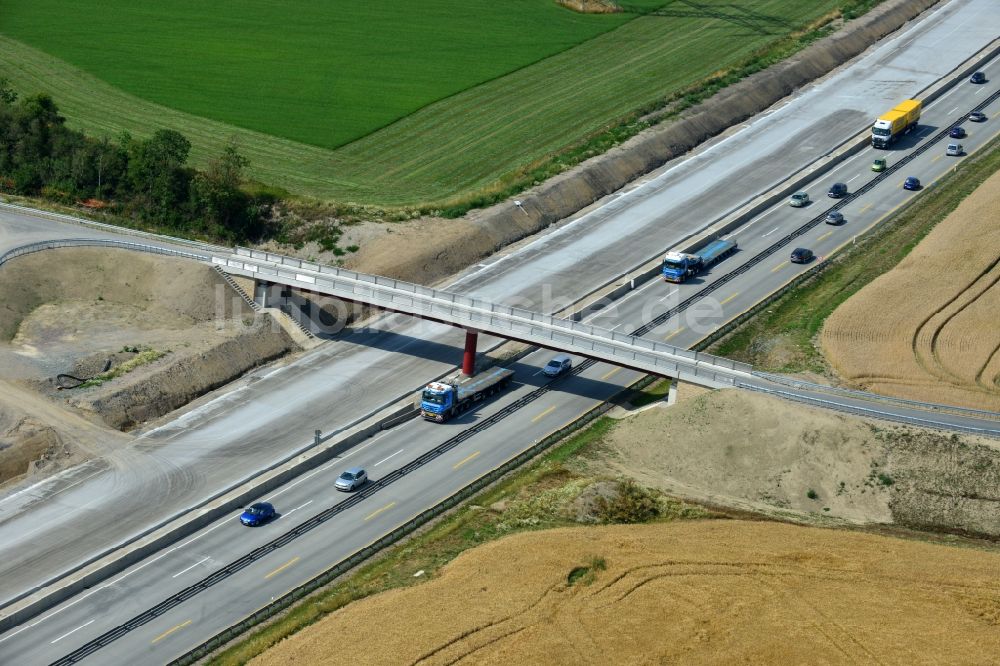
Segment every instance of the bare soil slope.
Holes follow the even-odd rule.
[[[695,395],[671,407],[649,410],[619,422],[604,438],[600,453],[585,462],[589,471],[618,474],[676,496],[808,522],[820,522],[834,519],[857,523],[894,523],[909,526],[1000,535],[1000,444],[994,440],[906,428],[864,420],[745,391],[731,390],[709,391],[695,389]]]
[[[1000,650],[1000,554],[848,532],[766,523],[711,521],[640,526],[589,527],[517,534],[467,552],[446,567],[440,577],[423,585],[389,592],[354,603],[283,642],[250,663],[262,666],[326,664],[342,657],[348,645],[355,664],[548,663],[640,664],[667,663],[988,663]],[[573,569],[591,566],[571,583]]]
[[[930,233],[898,266],[849,298],[825,322],[819,342],[836,372],[858,387],[899,397],[1000,411],[1000,266],[1000,227],[997,223],[997,212],[1000,208],[1000,172],[991,177]]]
[[[46,471],[106,452],[130,440],[108,428],[127,429],[158,417],[227,382],[251,368],[295,348],[288,335],[267,316],[258,316],[207,266],[193,262],[121,250],[78,248],[45,251],[11,260],[0,268],[0,378],[0,483],[39,470],[38,461]],[[85,380],[130,364],[137,366],[128,372],[84,387],[59,390],[58,374],[68,374]],[[144,350],[159,358],[139,365]]]

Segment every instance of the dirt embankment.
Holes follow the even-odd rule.
[[[183,260],[119,250],[79,248],[45,251],[8,261],[0,270],[0,291],[6,295],[0,309],[0,462],[0,483],[33,470],[32,461],[49,459],[66,464],[99,454],[129,439],[107,428],[128,429],[164,414],[252,369],[297,347],[269,315],[257,315],[207,266]],[[91,382],[84,386],[62,374]]]
[[[685,113],[681,119],[651,128],[605,154],[591,159],[519,196],[522,208],[508,201],[455,220],[425,219],[399,224],[367,224],[349,228],[344,241],[361,245],[360,251],[346,259],[349,266],[372,273],[428,284],[458,272],[500,249],[569,216],[712,137],[762,111],[805,84],[827,74],[938,2],[938,0],[890,0],[859,19],[847,23],[840,31],[811,45],[792,58],[726,89]]]
[[[345,646],[361,646],[350,654],[356,664],[549,663],[641,664],[664,663],[987,663],[1000,651],[1000,554],[856,533],[771,523],[712,521],[635,526],[587,527],[517,534],[468,551],[446,566],[439,577],[421,585],[388,592],[350,604],[276,646],[250,663],[260,666],[323,665],[344,655]]]
[[[821,522],[831,519],[860,523],[891,523],[905,526],[1000,536],[1000,443],[992,439],[952,435],[873,422],[800,405],[769,396],[734,390],[711,391],[695,389],[695,395],[668,408],[652,409],[619,422],[603,440],[602,453],[588,463],[588,469],[623,475],[675,496],[808,522]]]
[[[819,341],[828,360],[839,375],[858,387],[898,397],[1000,411],[1000,227],[997,223],[997,212],[1000,208],[1000,172],[982,184],[916,246],[899,265],[852,296],[826,319]]]

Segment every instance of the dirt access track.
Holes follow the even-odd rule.
[[[446,566],[439,577],[414,587],[394,590],[350,604],[290,638],[250,662],[256,666],[302,666],[328,664],[352,645],[352,664],[631,663],[984,663],[1000,652],[1000,554],[878,536],[773,523],[718,520],[635,526],[583,527],[517,534],[468,551]]]
[[[196,397],[225,384],[250,369],[298,348],[285,331],[267,314],[257,315],[210,267],[193,262],[123,250],[82,248],[49,250],[10,260],[0,268],[0,293],[4,294],[0,319],[0,483],[28,474],[45,472],[101,454],[131,440],[117,430],[127,430],[170,412]],[[59,390],[59,374],[94,380],[90,386]],[[63,380],[63,386],[75,386],[79,382]]]

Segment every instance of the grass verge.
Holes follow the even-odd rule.
[[[515,532],[579,525],[581,521],[572,515],[573,502],[590,487],[603,481],[583,474],[567,461],[574,456],[587,456],[616,423],[610,418],[602,417],[586,428],[565,439],[526,467],[506,477],[421,533],[387,550],[384,556],[360,567],[345,578],[298,603],[277,619],[212,657],[208,663],[218,666],[232,666],[245,663],[278,642],[353,601],[387,590],[416,584],[432,576],[443,566],[468,549]],[[721,515],[696,506],[656,495],[661,521],[717,517]],[[588,575],[605,565],[596,557],[570,582],[586,584]]]
[[[825,319],[845,300],[878,277],[892,269],[941,221],[984,181],[1000,169],[1000,139],[995,139],[980,154],[962,162],[949,174],[936,183],[933,189],[893,216],[852,247],[846,249],[832,259],[829,267],[811,279],[791,289],[731,333],[709,347],[708,352],[752,364],[759,370],[790,373],[807,371],[828,374],[832,373],[815,341]]]

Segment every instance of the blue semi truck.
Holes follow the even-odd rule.
[[[424,419],[442,422],[468,409],[476,402],[493,395],[510,384],[515,371],[505,368],[493,368],[470,377],[459,374],[444,380],[429,383],[423,391],[420,406],[422,415]]]
[[[694,254],[675,252],[668,252],[665,256],[662,266],[662,275],[666,281],[680,283],[717,262],[736,251],[738,246],[736,242],[721,239],[713,241]]]

